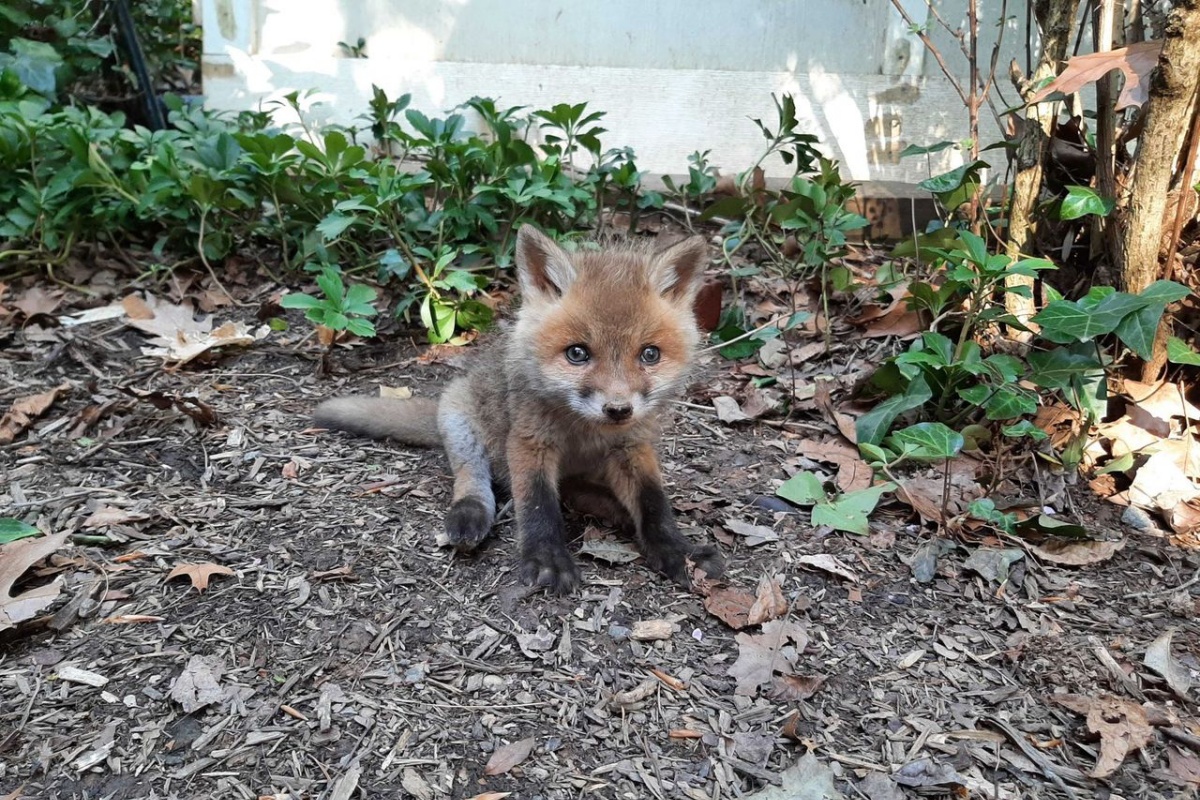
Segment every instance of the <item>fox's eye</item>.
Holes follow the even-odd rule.
[[[640,360],[645,364],[650,365],[657,364],[661,358],[661,352],[659,348],[655,346],[647,346],[641,351]]]
[[[585,363],[590,360],[590,353],[585,346],[576,344],[566,348],[565,355],[569,362],[577,365]]]

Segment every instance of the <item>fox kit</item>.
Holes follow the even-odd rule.
[[[516,258],[522,301],[514,323],[492,352],[445,389],[437,403],[426,399],[345,398],[324,402],[314,413],[318,425],[376,437],[445,448],[454,476],[453,500],[444,522],[447,536],[458,549],[471,550],[487,536],[497,512],[493,484],[510,489],[514,502],[519,544],[519,573],[522,580],[560,594],[575,590],[581,576],[565,542],[561,500],[595,509],[597,502],[633,531],[648,565],[687,586],[687,558],[713,576],[721,572],[721,561],[714,547],[694,544],[679,533],[663,484],[655,449],[660,409],[685,381],[699,337],[691,306],[707,259],[704,239],[696,236],[656,252],[629,246],[596,252],[569,253],[528,224],[517,233]]]

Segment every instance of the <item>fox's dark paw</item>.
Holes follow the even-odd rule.
[[[489,532],[492,524],[492,514],[484,503],[473,497],[465,497],[455,502],[448,511],[445,520],[445,529],[451,544],[460,551],[474,550]]]
[[[545,547],[535,552],[526,552],[522,557],[519,575],[524,584],[536,586],[544,586],[549,593],[561,595],[570,594],[580,585],[581,577],[578,567],[565,547]]]
[[[713,578],[723,576],[725,567],[724,562],[716,547],[711,545],[699,545],[694,547],[688,557],[696,568],[703,570],[707,576]]]
[[[708,545],[694,545],[682,537],[673,537],[644,548],[643,554],[647,564],[652,569],[658,571],[685,588],[691,588],[689,572],[687,564],[688,559],[697,567],[704,570],[709,577],[716,577],[723,573],[724,567],[723,562],[715,547]]]

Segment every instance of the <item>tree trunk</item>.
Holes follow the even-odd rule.
[[[1149,98],[1145,107],[1145,127],[1140,137],[1129,193],[1128,211],[1121,223],[1121,238],[1117,251],[1124,289],[1131,293],[1139,293],[1161,276],[1160,251],[1172,178],[1187,129],[1200,77],[1200,0],[1177,0],[1167,19],[1163,47],[1157,66],[1151,75]],[[1165,364],[1166,324],[1161,324],[1156,341],[1154,357],[1143,366],[1142,380],[1155,381]]]
[[[1056,108],[1055,103],[1040,103],[1027,108],[1023,129],[1020,134],[1015,161],[1017,169],[1010,212],[1006,253],[1011,259],[1030,254],[1034,235],[1033,218],[1042,185],[1043,170]],[[1055,76],[1066,57],[1079,0],[1035,0],[1033,5],[1034,15],[1042,35],[1042,45],[1036,68],[1028,80],[1021,80],[1019,75],[1013,75],[1014,82],[1026,101],[1043,80]],[[1034,299],[1010,292],[1006,297],[1007,310],[1024,323],[1037,312]],[[1009,288],[1022,285],[1033,287],[1033,279],[1014,275],[1008,282]],[[1024,340],[1029,337],[1015,330],[1009,332],[1013,337]]]

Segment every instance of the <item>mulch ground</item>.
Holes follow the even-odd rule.
[[[707,610],[702,599],[633,564],[582,557],[585,586],[574,597],[548,597],[519,587],[513,568],[511,511],[479,554],[463,558],[435,543],[451,488],[441,455],[309,429],[308,413],[321,398],[388,385],[433,396],[456,366],[414,361],[420,350],[405,342],[339,353],[340,378],[316,378],[312,344],[277,336],[211,364],[170,371],[140,353],[145,336],[111,320],[75,328],[10,330],[0,351],[0,402],[67,384],[71,388],[29,433],[0,449],[0,512],[78,534],[33,580],[63,580],[62,599],[43,617],[0,642],[0,798],[501,798],[809,798],[828,780],[846,797],[1173,798],[1193,797],[1200,778],[1200,736],[1194,700],[1179,697],[1142,662],[1148,646],[1170,628],[1184,670],[1197,668],[1200,558],[1148,533],[1122,530],[1116,513],[1081,494],[1075,499],[1096,533],[1127,542],[1107,563],[1069,570],[1028,556],[997,581],[963,565],[979,541],[943,541],[891,506],[874,515],[868,538],[821,530],[773,497],[795,435],[787,425],[721,424],[709,410],[702,380],[665,434],[663,463],[675,507],[688,534],[720,544],[730,568],[728,582],[749,590],[774,577],[787,603],[788,638],[770,652],[791,676],[790,690],[741,693],[729,670],[763,633],[732,630]],[[1063,694],[1116,698],[1149,709],[1150,739],[1105,780],[1090,778],[1103,744],[1081,714],[1053,698]],[[172,570],[187,564],[221,566],[203,593]],[[217,414],[216,424],[202,424],[168,402],[186,394]],[[912,564],[937,553],[933,580],[917,582]],[[120,391],[122,385],[156,393],[165,409]],[[776,538],[739,535],[737,522],[769,528]],[[594,539],[596,526],[572,517],[572,534]]]

